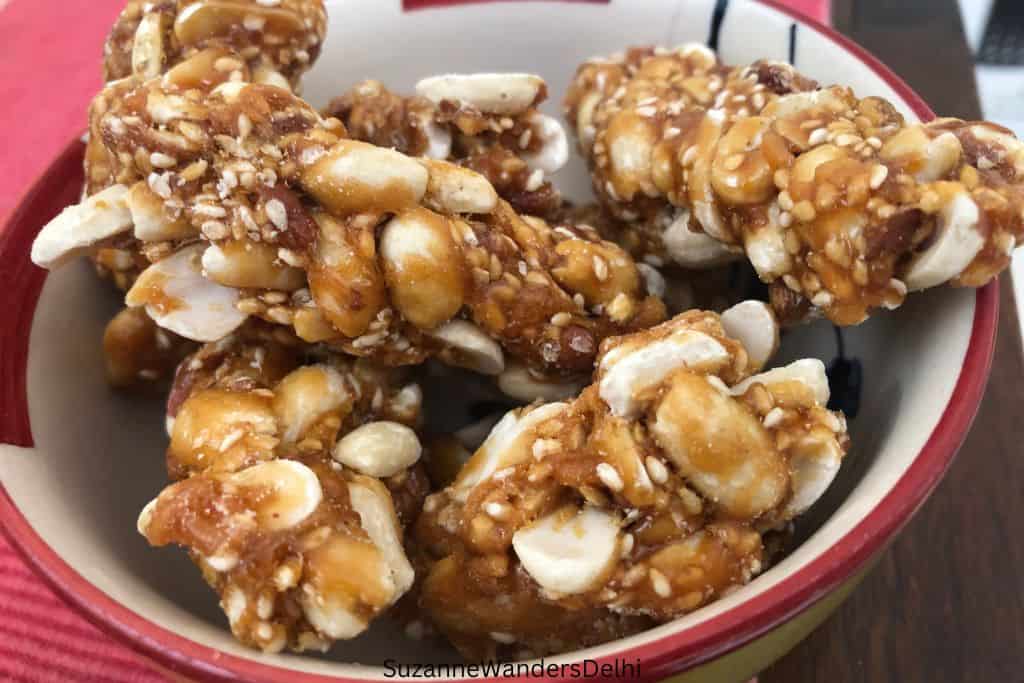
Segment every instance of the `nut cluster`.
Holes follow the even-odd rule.
[[[84,249],[133,234],[151,265],[140,275],[125,299],[130,306],[144,306],[162,327],[199,342],[219,339],[253,316],[294,329],[300,338],[394,365],[417,363],[434,354],[494,375],[504,370],[504,352],[548,376],[588,372],[601,339],[658,323],[665,315],[660,301],[650,296],[636,263],[620,248],[584,227],[556,226],[512,210],[483,175],[449,162],[413,157],[345,137],[345,127],[336,119],[325,119],[294,94],[274,86],[245,82],[246,66],[240,61],[201,52],[160,77],[140,84],[108,86],[93,106],[93,127],[110,156],[114,185],[68,209],[42,232],[34,253],[37,263],[55,264]]]
[[[424,79],[417,86],[417,95],[405,97],[391,92],[378,81],[363,81],[330,103],[325,114],[341,119],[352,138],[391,148],[410,155],[451,161],[481,173],[516,211],[545,218],[555,215],[562,205],[561,196],[547,176],[556,172],[568,161],[569,147],[565,132],[558,121],[539,112],[536,107],[546,96],[546,86],[539,77],[523,74],[475,74],[463,76],[449,76]],[[507,97],[494,97],[495,90],[506,93]]]
[[[595,189],[607,210],[628,225],[623,241],[634,252],[696,268],[717,263],[733,254],[745,254],[763,280],[770,283],[780,316],[801,318],[811,306],[839,325],[859,324],[874,307],[898,308],[908,292],[949,282],[957,286],[982,286],[1008,265],[1012,249],[1024,234],[1020,185],[1024,163],[1024,146],[1007,131],[992,124],[943,119],[909,126],[891,104],[878,97],[857,98],[847,87],[820,88],[785,65],[760,62],[747,67],[726,68],[703,46],[685,46],[677,50],[635,50],[611,60],[581,65],[565,107],[592,168]]]
[[[784,525],[818,499],[837,473],[848,442],[844,417],[827,410],[828,386],[822,362],[808,359],[757,374],[776,344],[778,327],[764,303],[746,301],[721,315],[693,311],[649,330],[604,342],[593,383],[574,400],[525,408],[506,414],[448,488],[427,498],[415,532],[425,572],[421,602],[428,615],[466,656],[473,659],[525,652],[539,655],[599,642],[603,635],[683,615],[751,580],[767,563],[761,534]],[[576,622],[574,642],[564,642],[565,632],[550,624]],[[579,621],[579,610],[603,617]]]
[[[126,5],[109,34],[105,49],[104,79],[114,91],[96,101],[92,107],[103,108],[118,91],[125,91],[138,82],[162,75],[203,51],[213,61],[227,57],[219,66],[234,72],[233,62],[243,61],[247,67],[244,73],[255,82],[269,84],[288,89],[298,89],[300,76],[311,67],[319,55],[326,30],[326,14],[321,0],[166,0],[162,2],[141,2],[133,0]],[[119,289],[125,292],[146,264],[133,240],[120,245],[107,245],[92,255],[99,274],[110,278]],[[115,183],[111,169],[111,161],[97,130],[91,127],[85,160],[86,196],[95,194]],[[187,68],[180,76],[191,77],[200,82],[203,76],[194,68],[189,75]]]
[[[153,545],[177,544],[186,547],[215,591],[239,641],[266,651],[324,649],[337,638],[353,638],[411,587],[414,572],[403,551],[403,528],[418,512],[428,488],[420,461],[421,447],[413,428],[420,423],[421,394],[418,385],[404,383],[400,373],[312,348],[276,330],[253,324],[221,341],[203,346],[181,364],[168,402],[168,471],[174,481],[139,516],[139,530]]]

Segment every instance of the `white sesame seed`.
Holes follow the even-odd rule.
[[[605,486],[614,492],[620,491],[625,487],[621,477],[616,469],[608,463],[601,463],[597,465],[596,470],[598,477]]]
[[[264,27],[266,23],[266,18],[255,15],[246,15],[243,19],[243,26],[246,30],[253,31],[261,31]]]
[[[763,423],[765,427],[770,429],[779,425],[785,416],[784,410],[778,407],[774,407],[767,413],[763,419]]]
[[[544,181],[544,170],[538,168],[533,171],[528,178],[525,185],[526,191],[531,192],[535,191],[540,188]]]
[[[808,145],[813,146],[820,145],[826,141],[828,136],[828,130],[825,128],[817,128],[811,132],[808,138]]]
[[[197,215],[215,218],[222,218],[227,216],[227,212],[223,207],[209,204],[199,204],[194,207],[193,212]]]
[[[266,203],[265,208],[267,216],[274,225],[280,230],[286,230],[288,223],[288,219],[286,207],[282,201],[277,199],[272,199]]]
[[[593,258],[593,266],[595,275],[599,281],[604,282],[609,278],[609,272],[607,262],[599,256],[595,255]]]
[[[488,635],[494,640],[501,643],[506,644],[511,644],[516,642],[516,638],[514,635],[502,632],[492,632]]]
[[[659,460],[649,455],[645,460],[645,465],[647,472],[651,479],[657,484],[663,484],[668,480],[669,474],[665,465]]]
[[[162,198],[166,199],[171,197],[170,178],[170,174],[166,173],[151,173],[147,179],[148,185],[153,192]]]
[[[821,290],[814,295],[811,299],[811,303],[818,308],[828,308],[834,302],[834,298],[832,294],[824,290]]]
[[[879,163],[878,165],[874,166],[871,172],[869,183],[871,189],[876,190],[883,184],[887,177],[889,172],[887,167]]]
[[[730,389],[722,379],[715,375],[706,375],[705,380],[723,394],[730,395]]]
[[[572,317],[570,313],[564,311],[554,314],[550,321],[552,325],[560,327],[565,327],[572,321]]]
[[[150,156],[150,161],[153,166],[157,168],[166,169],[171,168],[177,165],[177,160],[173,157],[161,152],[153,152]]]
[[[533,444],[531,448],[532,454],[535,459],[539,461],[544,459],[549,454],[558,450],[559,446],[559,441],[552,439],[537,439]]]
[[[484,509],[487,515],[497,520],[502,520],[507,518],[509,514],[509,508],[503,504],[493,501],[485,504]]]
[[[659,570],[651,568],[649,572],[650,582],[656,594],[664,598],[670,597],[672,593],[672,588],[667,578]]]
[[[623,557],[629,556],[635,545],[635,537],[631,534],[626,534],[621,541],[620,554]]]

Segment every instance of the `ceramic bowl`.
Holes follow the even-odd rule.
[[[83,262],[46,276],[28,262],[30,242],[41,225],[79,195],[82,146],[76,142],[48,169],[0,235],[0,311],[0,480],[0,517],[14,543],[63,596],[95,622],[159,664],[193,679],[295,682],[383,679],[398,672],[385,663],[449,663],[457,661],[450,650],[405,639],[395,625],[382,622],[355,641],[338,644],[328,656],[262,655],[234,642],[213,596],[183,553],[175,549],[151,550],[135,530],[136,513],[165,483],[161,399],[142,400],[114,393],[105,386],[99,340],[105,322],[118,306],[117,296]],[[600,665],[634,663],[640,679],[739,681],[759,670],[803,637],[832,610],[938,482],[965,435],[983,393],[996,331],[997,288],[943,289],[912,296],[904,307],[837,335],[826,323],[811,325],[786,335],[780,360],[812,355],[830,364],[835,394],[849,414],[853,447],[833,488],[798,525],[799,545],[787,557],[744,588],[692,614],[639,635],[547,661],[578,664],[601,679],[616,680],[622,675]],[[330,3],[330,31],[324,54],[305,82],[305,95],[319,106],[360,79],[373,77],[407,92],[420,77],[447,71],[533,71],[547,78],[553,98],[544,107],[554,113],[578,62],[636,44],[710,43],[729,64],[768,58],[788,60],[816,80],[851,85],[860,95],[884,95],[911,120],[933,116],[923,101],[873,57],[835,33],[768,3],[699,0],[475,2],[450,0],[348,0]],[[582,163],[576,160],[555,178],[568,195],[585,199],[589,187]]]

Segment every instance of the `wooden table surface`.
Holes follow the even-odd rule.
[[[1024,360],[1009,275],[1001,283],[1000,331],[988,390],[972,430],[946,478],[847,603],[811,637],[760,677],[760,683],[852,682],[885,683],[1004,683],[1024,681]],[[833,0],[835,26],[870,50],[897,72],[941,114],[977,119],[979,108],[970,53],[966,44],[955,0]]]

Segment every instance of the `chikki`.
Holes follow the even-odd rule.
[[[1008,266],[1013,248],[1024,236],[1024,146],[1009,131],[990,123],[943,119],[909,125],[890,103],[879,97],[858,98],[848,87],[819,87],[784,64],[761,62],[745,67],[725,67],[703,46],[685,46],[677,50],[637,49],[613,59],[588,62],[580,67],[565,106],[591,168],[595,189],[607,210],[631,226],[624,242],[690,268],[744,254],[770,288],[780,315],[788,320],[819,311],[838,325],[858,324],[876,307],[897,308],[909,292],[941,285],[982,286]]]
[[[221,71],[225,80],[242,78],[298,91],[300,78],[313,64],[319,55],[326,31],[326,14],[322,0],[165,0],[158,2],[142,2],[133,0],[126,5],[111,30],[105,47],[104,80],[108,84],[104,96],[96,99],[91,106],[90,118],[94,123],[110,104],[110,99],[129,92],[139,82],[166,74],[187,61],[194,66],[183,66],[169,77],[185,86],[190,79],[198,85],[208,76],[203,71]],[[92,256],[99,274],[112,280],[119,289],[126,291],[147,263],[140,253],[135,240],[126,239],[120,244],[107,245]],[[100,129],[91,124],[85,159],[85,196],[97,194],[118,182],[113,176],[114,164],[102,142]]]
[[[783,526],[814,503],[834,479],[847,448],[846,419],[826,408],[829,389],[822,362],[810,359],[763,371],[777,344],[778,325],[765,303],[747,301],[721,314],[692,310],[652,329],[603,342],[594,382],[573,400],[532,406],[507,413],[447,489],[429,496],[415,530],[422,567],[421,609],[467,658],[479,659],[566,651],[686,614],[747,583],[767,565],[762,535]]]
[[[539,76],[506,72],[477,74],[452,74],[424,79],[416,85],[416,96],[401,96],[390,91],[379,81],[363,81],[330,103],[325,114],[341,119],[352,138],[395,149],[409,155],[451,161],[481,173],[487,178],[501,197],[509,202],[517,212],[548,218],[562,207],[563,199],[548,177],[562,168],[569,159],[569,142],[560,121],[538,112],[537,107],[547,96],[547,86]]]
[[[506,354],[549,377],[590,372],[601,339],[658,324],[665,317],[661,300],[649,294],[644,276],[626,252],[584,227],[552,226],[538,218],[518,214],[481,174],[448,162],[413,157],[346,137],[341,121],[323,118],[301,99],[281,88],[232,80],[198,55],[165,75],[109,98],[108,105],[94,111],[94,125],[113,161],[116,184],[66,210],[41,231],[32,249],[35,262],[48,268],[113,241],[135,236],[150,265],[125,297],[129,306],[144,306],[161,327],[202,343],[221,339],[253,316],[294,330],[300,338],[393,365],[418,363],[431,355],[490,374],[501,374]],[[205,69],[209,91],[176,80],[181,67]]]
[[[417,432],[422,397],[418,385],[404,382],[402,371],[385,369],[305,344],[280,329],[251,325],[240,332],[203,347],[181,364],[168,403],[168,472],[174,482],[140,513],[138,529],[153,545],[177,544],[186,548],[218,595],[235,636],[243,643],[267,651],[325,649],[335,640],[353,638],[411,587],[414,573],[403,548],[403,530],[420,510],[428,488]]]

